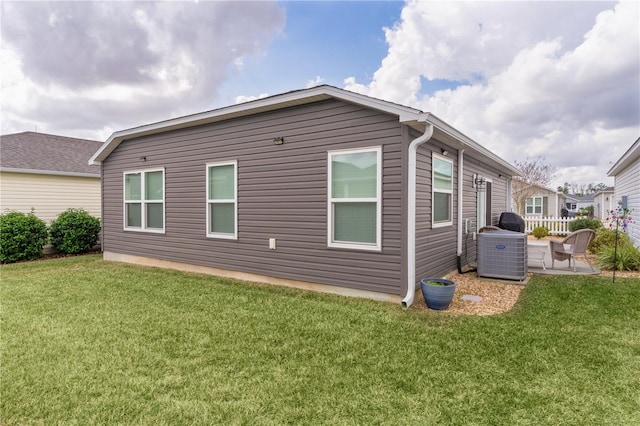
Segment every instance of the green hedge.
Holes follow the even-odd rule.
[[[53,248],[67,254],[76,254],[89,251],[97,244],[101,227],[99,219],[90,215],[89,213],[82,209],[76,209],[70,208],[58,216],[52,223],[50,229],[50,237]]]
[[[10,263],[25,260],[31,260],[39,258],[43,256],[43,248],[47,241],[48,234],[46,225],[44,221],[40,219],[32,212],[28,214],[13,211],[5,214],[0,215],[0,263]]]
[[[580,218],[582,219],[577,219],[569,222],[568,227],[569,231],[572,232],[582,229],[589,229],[596,230],[602,227],[602,222],[598,219]]]
[[[604,228],[604,227],[596,230],[596,236],[589,246],[590,251],[595,254],[599,254],[605,249],[610,247],[614,247],[615,243],[616,235],[616,229]],[[618,233],[618,247],[629,245],[630,244],[630,240],[629,236],[625,233],[619,230]]]

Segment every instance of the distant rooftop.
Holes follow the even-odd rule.
[[[98,149],[102,146],[102,142],[98,141],[47,134],[32,132],[23,132],[0,136],[0,170],[5,171],[40,173],[47,174],[100,176],[100,166],[88,166],[88,161]]]

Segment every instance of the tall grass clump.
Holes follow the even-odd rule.
[[[597,265],[603,269],[629,270],[630,271],[640,270],[640,250],[631,244],[621,245],[619,244],[617,248],[612,246],[603,249],[598,256],[597,261]]]

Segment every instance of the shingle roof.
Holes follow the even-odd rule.
[[[97,150],[102,146],[102,142],[33,132],[24,132],[0,136],[0,169],[7,171],[32,171],[46,173],[68,175],[100,175],[100,167],[88,165],[88,161]]]
[[[434,134],[441,142],[449,144],[457,149],[465,149],[467,153],[476,153],[499,171],[509,176],[521,176],[519,170],[492,152],[430,113],[335,87],[326,85],[321,85],[310,88],[292,91],[222,108],[163,121],[116,132],[109,137],[103,146],[91,159],[93,164],[99,164],[109,156],[122,141],[194,126],[213,123],[264,112],[277,110],[329,99],[337,99],[397,116],[400,122],[422,132],[429,126],[433,127]]]

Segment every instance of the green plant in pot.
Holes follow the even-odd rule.
[[[453,298],[455,292],[456,286],[455,282],[446,279],[438,278],[425,278],[421,280],[421,288],[427,307],[436,310],[444,310],[448,308]]]

